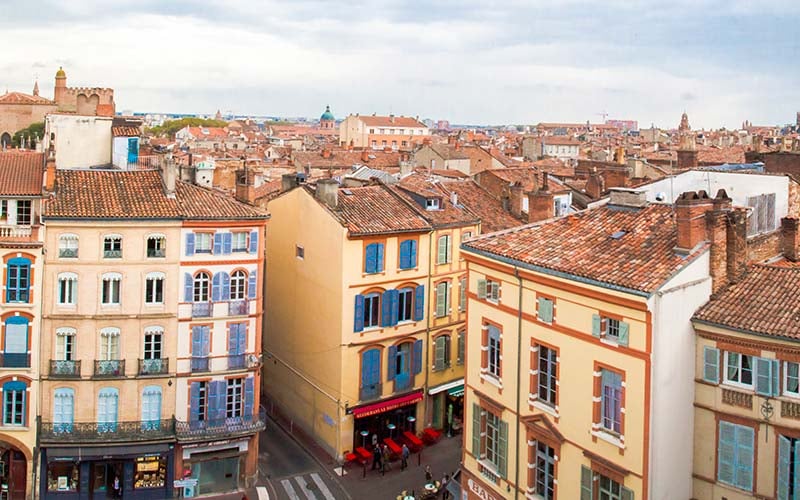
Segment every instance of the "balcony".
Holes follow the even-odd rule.
[[[201,357],[191,357],[191,372],[194,373],[206,372],[210,371],[210,366],[209,357],[205,356]]]
[[[781,416],[785,418],[800,419],[800,403],[788,401],[781,401]]]
[[[0,240],[22,241],[21,242],[36,240],[38,236],[38,226],[24,225],[0,225]]]
[[[231,370],[239,369],[243,369],[247,367],[247,354],[230,354],[227,356],[228,360],[228,369]]]
[[[188,422],[176,421],[176,433],[178,440],[185,441],[202,441],[210,439],[223,439],[256,433],[265,430],[266,415],[265,411],[262,407],[257,414],[250,416],[236,417],[217,420],[211,420]]]
[[[139,359],[139,375],[162,375],[168,373],[169,359]]]
[[[136,441],[149,441],[169,439],[173,439],[175,435],[175,419],[162,419],[164,420],[140,421],[129,421],[109,423],[86,422],[66,423],[41,422],[39,426],[39,437],[42,442],[71,444],[76,443],[94,443]]]
[[[59,250],[59,255],[58,253],[59,258],[77,258],[78,256],[78,249],[76,248],[62,248],[60,249]]]
[[[30,353],[0,353],[0,367],[5,368],[30,368]]]
[[[117,378],[125,376],[125,360],[95,360],[94,365],[94,378]]]
[[[741,392],[724,388],[722,390],[722,402],[729,405],[748,409],[752,409],[753,405],[753,395],[748,393]]]
[[[147,251],[147,257],[150,258],[164,258],[165,256],[165,249],[161,248],[148,248]]]
[[[212,316],[213,308],[213,303],[209,302],[193,302],[192,305],[192,318],[206,318]]]
[[[50,378],[62,378],[66,379],[71,378],[80,378],[81,370],[81,360],[50,360],[50,367],[49,374]]]
[[[122,258],[122,250],[104,250],[103,255],[104,258]]]
[[[249,300],[235,300],[228,303],[228,316],[243,316],[249,314]]]
[[[359,395],[360,401],[364,402],[380,398],[382,393],[382,385],[379,381],[378,383],[367,385],[361,386]]]

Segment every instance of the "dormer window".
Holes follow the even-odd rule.
[[[440,202],[439,198],[427,198],[426,201],[426,210],[436,210],[440,209]]]

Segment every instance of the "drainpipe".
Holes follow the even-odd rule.
[[[429,374],[429,354],[431,323],[431,313],[426,314],[425,344],[423,365],[425,374],[424,393],[424,399],[425,403],[424,408],[424,417],[423,428],[427,427],[427,420],[430,414],[429,411],[428,382]],[[432,252],[433,244],[433,230],[429,234],[429,253],[427,277],[427,292],[429,296],[434,297],[431,287],[432,278],[433,258]],[[431,310],[431,302],[430,299],[426,305],[427,312]]]
[[[514,268],[514,275],[518,281],[518,287],[519,291],[518,296],[517,333],[518,342],[517,349],[517,365],[516,404],[516,424],[515,461],[515,499],[519,499],[519,477],[520,465],[519,461],[520,455],[519,439],[520,435],[520,409],[521,399],[520,395],[521,379],[522,338],[522,300],[523,292],[522,279],[519,273],[519,269],[516,265]]]

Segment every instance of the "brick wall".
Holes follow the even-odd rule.
[[[760,262],[781,254],[781,231],[779,230],[770,233],[753,237],[747,240],[747,258],[748,262]]]
[[[772,173],[785,173],[797,175],[800,175],[800,154],[788,152],[765,153],[763,156],[766,171]]]

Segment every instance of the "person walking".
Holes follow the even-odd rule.
[[[391,466],[390,462],[391,458],[391,452],[388,446],[389,445],[384,444],[383,449],[383,462],[384,466],[387,470],[391,470]]]
[[[373,449],[373,461],[372,470],[378,469],[382,469],[382,459],[381,461],[382,456],[381,451],[378,445],[376,444]]]
[[[405,470],[408,466],[408,459],[410,455],[410,451],[408,447],[405,443],[403,443],[401,453],[401,470]]]
[[[447,486],[450,480],[448,474],[445,474],[441,482],[442,500],[447,500],[450,498],[450,494],[448,490],[447,491]]]
[[[425,476],[426,484],[428,484],[432,483],[432,477],[433,477],[430,465],[426,465],[425,472]]]

